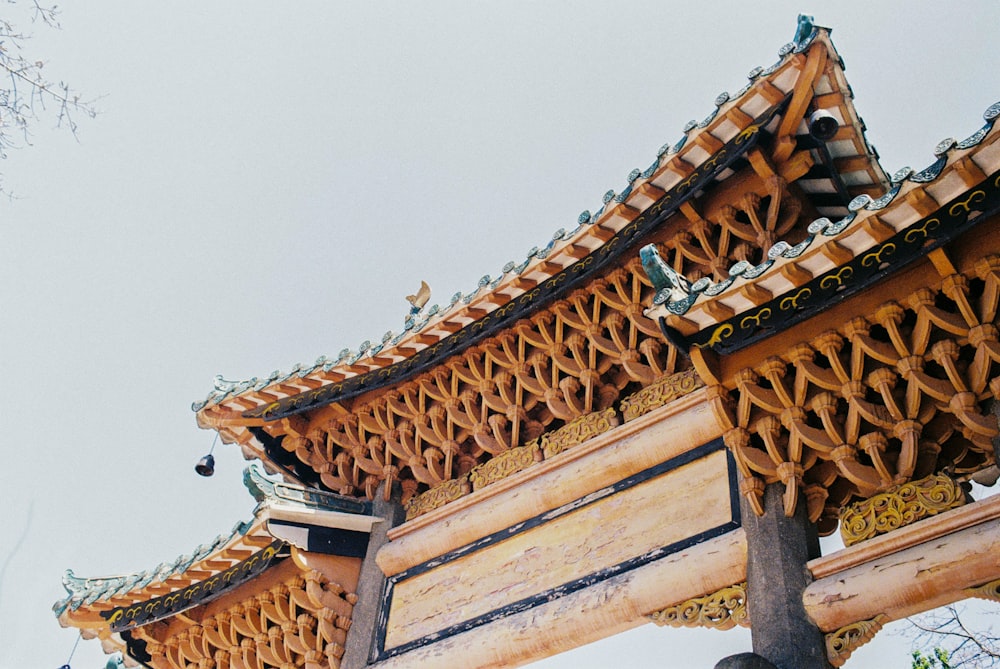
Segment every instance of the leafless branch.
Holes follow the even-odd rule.
[[[921,616],[907,619],[916,632],[914,640],[929,647],[941,646],[949,650],[952,667],[956,669],[963,667],[985,668],[1000,667],[1000,638],[989,628],[982,630],[970,630],[962,617],[965,609],[950,605]]]
[[[17,28],[11,21],[0,19],[0,74],[7,85],[0,84],[0,159],[8,158],[8,149],[31,145],[31,128],[46,117],[54,119],[56,128],[66,128],[76,137],[78,128],[77,119],[80,115],[91,118],[97,115],[95,100],[84,99],[65,82],[51,80],[43,72],[45,61],[28,57],[24,44],[31,36]],[[30,0],[30,23],[39,23],[59,30],[57,5],[44,5],[38,0]],[[7,0],[7,6],[17,5],[19,0]]]

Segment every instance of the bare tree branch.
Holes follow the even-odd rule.
[[[914,641],[928,648],[942,648],[947,649],[953,669],[964,667],[986,668],[1000,667],[1000,636],[996,635],[991,627],[981,630],[970,630],[962,617],[966,609],[951,605],[907,620],[915,631]]]
[[[65,82],[50,80],[43,72],[45,61],[29,57],[24,44],[31,36],[17,28],[16,23],[0,18],[0,74],[7,85],[0,85],[0,159],[8,158],[8,149],[31,145],[31,127],[45,118],[54,118],[56,128],[67,128],[75,137],[78,129],[77,116],[92,117],[98,115],[94,100],[84,99]],[[57,5],[42,5],[38,0],[30,0],[30,22],[59,30]],[[7,0],[7,7],[16,6],[20,0]],[[0,181],[0,193],[5,190]]]

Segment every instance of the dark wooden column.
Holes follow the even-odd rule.
[[[795,516],[785,517],[783,506],[784,483],[774,483],[766,487],[764,495],[765,516],[758,517],[746,504],[742,504],[742,519],[748,542],[747,589],[747,602],[754,654],[765,659],[780,669],[829,669],[824,634],[809,620],[803,605],[803,591],[812,579],[805,565],[808,560],[819,555],[819,545],[815,527],[807,518],[804,502],[800,501]]]
[[[388,542],[387,532],[405,521],[405,511],[401,503],[401,490],[398,484],[393,486],[391,499],[384,500],[384,482],[379,487],[374,500],[374,515],[383,520],[373,526],[361,571],[357,591],[358,600],[353,609],[352,621],[345,645],[345,653],[341,661],[341,669],[362,669],[368,665],[374,647],[377,625],[387,580],[374,560],[379,549]]]

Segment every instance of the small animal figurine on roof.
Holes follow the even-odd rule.
[[[653,301],[654,305],[664,304],[685,299],[691,292],[691,284],[686,278],[671,267],[663,260],[654,244],[650,244],[640,249],[640,257],[643,268],[656,291]]]
[[[798,20],[797,29],[793,40],[797,48],[808,40],[814,29],[814,17],[811,15],[798,14]]]
[[[421,287],[415,294],[406,296],[406,300],[411,304],[410,316],[414,316],[420,312],[429,300],[431,294],[431,290],[429,286],[425,281],[421,281]]]

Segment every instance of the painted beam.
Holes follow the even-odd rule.
[[[881,613],[888,616],[887,620],[895,620],[969,597],[965,590],[1000,578],[1000,496],[995,496],[914,524],[808,563],[808,567],[817,579],[806,588],[803,599],[807,613],[822,631],[833,631],[852,623],[872,619]]]
[[[485,669],[489,667],[516,666],[548,657],[622,632],[648,622],[645,614],[745,579],[746,541],[742,529],[738,529],[566,596],[397,656],[370,665],[370,669],[454,669],[456,657],[461,659],[462,669]]]

